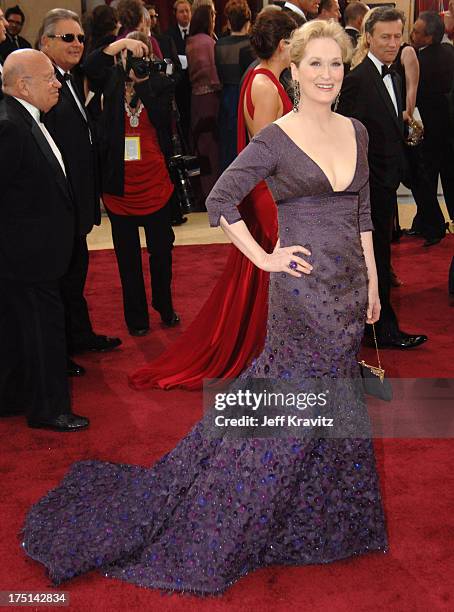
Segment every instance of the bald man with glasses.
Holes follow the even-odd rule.
[[[58,283],[70,265],[75,223],[75,208],[67,176],[67,168],[60,150],[41,120],[43,113],[48,112],[57,104],[61,87],[50,61],[43,53],[33,50],[18,50],[9,55],[4,65],[3,82],[4,99],[0,103],[0,296],[0,416],[26,415],[29,427],[66,431],[76,431],[88,427],[88,419],[72,413],[66,367],[66,345],[64,311]]]

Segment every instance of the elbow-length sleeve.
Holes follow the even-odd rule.
[[[260,181],[274,174],[278,161],[277,149],[271,145],[272,139],[268,137],[268,132],[272,126],[268,126],[252,139],[247,146],[224,172],[214,186],[206,201],[206,206],[211,227],[219,226],[222,215],[230,225],[242,219],[237,207],[241,202]]]
[[[362,186],[359,190],[359,226],[360,232],[373,231],[373,225],[371,217],[370,195],[369,180],[368,151],[368,143],[369,139],[367,130],[361,122],[357,121],[359,127],[358,152],[358,163],[361,169],[361,175],[363,178],[363,182]]]

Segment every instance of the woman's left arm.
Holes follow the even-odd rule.
[[[417,56],[413,47],[409,46],[402,49],[401,62],[405,71],[406,91],[406,95],[404,117],[405,121],[413,117],[414,110],[416,105],[416,101],[420,70]]]
[[[368,280],[368,296],[367,315],[366,322],[370,324],[379,321],[380,309],[381,309],[378,291],[378,282],[376,266],[373,247],[372,234],[371,230],[360,233],[363,251],[367,270]]]

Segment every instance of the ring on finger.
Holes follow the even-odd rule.
[[[288,265],[288,267],[292,270],[296,270],[298,265],[296,261],[293,260],[292,259]]]

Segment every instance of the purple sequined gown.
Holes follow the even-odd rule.
[[[142,586],[207,594],[221,592],[240,577],[257,568],[272,565],[325,563],[370,551],[386,551],[387,539],[372,444],[369,438],[314,439],[238,438],[227,437],[215,439],[209,434],[205,416],[175,448],[150,468],[88,460],[74,464],[59,486],[32,507],[26,519],[23,537],[25,552],[45,565],[56,584],[93,569]],[[271,274],[266,349],[244,376],[301,378],[316,377],[338,378],[358,376],[356,357],[363,331],[366,299],[366,274],[359,233],[371,229],[368,193],[367,132],[359,122],[354,121],[358,151],[355,175],[346,192],[334,192],[323,171],[274,124],[261,131],[217,183],[207,203],[211,224],[216,225],[221,214],[231,223],[239,218],[235,206],[261,178],[266,178],[278,206],[281,245],[305,244],[312,250],[313,274],[297,279],[287,274]]]

